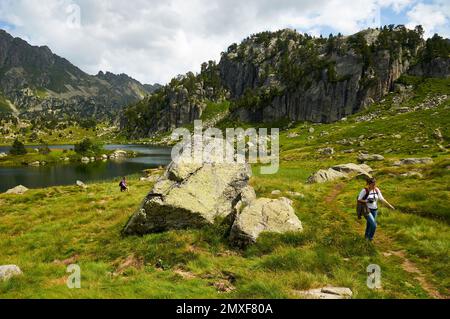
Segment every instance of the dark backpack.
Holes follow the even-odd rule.
[[[362,216],[366,217],[368,216],[370,212],[368,207],[366,203],[363,203],[359,202],[358,197],[360,196],[357,196],[357,203],[356,210],[358,218],[359,219],[363,218],[362,217]],[[365,188],[366,193],[362,200],[367,200],[368,196],[369,196],[370,192],[368,188]]]

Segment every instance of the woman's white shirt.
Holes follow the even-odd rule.
[[[380,200],[384,201],[384,198],[381,192],[378,188],[375,188],[375,190],[369,190],[369,195],[366,200],[367,200],[367,204],[369,209],[378,209],[378,205],[377,204],[378,200]],[[362,189],[362,190],[359,195],[358,200],[362,200],[365,198],[366,194],[366,189]]]

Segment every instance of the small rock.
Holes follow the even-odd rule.
[[[275,190],[270,193],[273,195],[280,195],[283,193],[279,190]]]
[[[14,265],[2,265],[4,266],[0,266],[0,281],[5,281],[11,279],[12,277],[21,275],[22,273],[21,269],[18,266]]]
[[[76,184],[78,186],[83,189],[87,189],[88,187],[86,184],[81,181],[77,181]]]
[[[385,159],[382,155],[376,154],[362,154],[362,153],[358,155],[358,161],[362,162],[369,161],[382,161]]]
[[[42,164],[38,161],[34,161],[36,162],[32,162],[28,164],[30,166],[37,167],[41,165]]]
[[[309,127],[309,133],[312,134],[316,131],[315,130],[312,126],[310,129]]]
[[[348,299],[352,297],[353,293],[349,288],[341,287],[324,287],[326,288],[321,288],[308,290],[304,291],[294,291],[295,294],[307,299]]]
[[[15,187],[11,189],[9,189],[6,193],[6,194],[21,195],[27,192],[29,189],[23,186],[24,185],[20,185]]]
[[[290,133],[286,136],[289,138],[295,138],[299,136],[299,134],[297,133]]]
[[[90,161],[91,160],[87,157],[82,157],[81,160],[82,163],[89,163]]]
[[[399,134],[394,135],[392,136],[397,139],[401,139],[403,137]]]
[[[9,156],[5,153],[4,152],[0,153],[0,158],[3,158]]]
[[[305,195],[301,193],[297,192],[288,191],[285,193],[289,196],[301,198],[303,198],[301,199],[305,198]]]
[[[318,154],[319,153],[323,155],[333,155],[335,152],[334,148],[330,147],[326,147],[328,148],[323,148],[318,150]]]

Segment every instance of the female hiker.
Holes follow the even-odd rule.
[[[119,184],[121,192],[129,191],[128,190],[128,185],[127,187],[126,177],[123,177],[123,178]]]
[[[378,212],[378,201],[380,200],[386,204],[390,209],[396,209],[386,200],[385,200],[380,190],[376,186],[376,181],[373,177],[367,180],[367,187],[363,189],[360,193],[358,197],[358,202],[364,205],[367,205],[367,212],[364,214],[367,221],[367,224],[365,234],[365,238],[370,241],[372,241],[374,237],[377,226],[376,220]]]

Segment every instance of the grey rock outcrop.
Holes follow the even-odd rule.
[[[29,189],[22,185],[20,185],[6,191],[6,194],[19,195],[25,194]]]
[[[22,273],[21,269],[18,266],[14,265],[2,265],[4,266],[0,266],[0,281],[5,281],[10,279],[13,277],[21,275]]]
[[[257,239],[262,232],[273,232],[277,233],[292,232],[297,232],[303,230],[301,222],[295,214],[291,201],[286,198],[282,198],[274,200],[265,198],[260,198],[253,201],[240,212],[238,212],[232,227],[230,234],[230,240],[233,245],[240,247],[244,247],[250,244],[255,243]]]
[[[365,164],[356,164],[351,163],[345,164],[336,165],[331,168],[326,169],[322,169],[311,175],[308,179],[308,183],[322,183],[326,182],[340,179],[345,178],[349,178],[353,176],[361,176],[365,178],[370,178],[371,176],[372,168]]]
[[[406,158],[408,159],[403,159],[394,163],[395,166],[412,165],[427,164],[431,164],[433,163],[433,159],[431,158]]]

